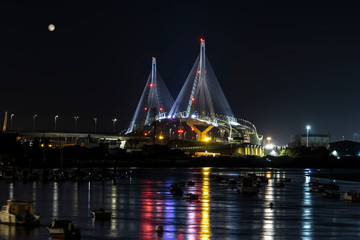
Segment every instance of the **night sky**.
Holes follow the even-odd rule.
[[[32,130],[32,115],[37,114],[36,127],[47,131],[54,128],[54,116],[59,115],[56,127],[60,130],[74,130],[74,116],[79,116],[78,127],[79,131],[93,131],[93,117],[98,117],[98,131],[112,132],[112,118],[117,118],[117,131],[127,129],[151,69],[151,57],[157,57],[158,70],[175,100],[199,52],[199,40],[202,36],[206,41],[206,53],[236,117],[251,120],[265,137],[272,136],[274,143],[285,144],[298,132],[306,133],[305,126],[311,124],[311,133],[323,133],[330,132],[332,141],[341,140],[342,136],[349,140],[358,139],[360,135],[359,93],[360,85],[360,7],[351,3],[323,1],[232,1],[101,1],[97,4],[86,2],[71,4],[60,3],[48,4],[21,3],[17,1],[0,5],[0,77],[1,81],[0,114],[2,124],[5,110],[14,115],[13,129]],[[50,32],[47,26],[53,23],[56,31]]]

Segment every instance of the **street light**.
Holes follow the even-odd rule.
[[[94,132],[96,132],[97,128],[97,118],[93,118],[94,120]]]
[[[13,129],[13,125],[12,125],[14,114],[11,114],[11,124],[10,127],[12,131]]]
[[[309,131],[311,127],[308,125],[306,126],[307,134],[306,147],[308,147],[308,141],[309,135]]]
[[[266,139],[268,142],[269,145],[272,139],[271,137],[268,137]]]
[[[35,120],[37,116],[37,114],[36,114],[34,115],[33,116],[33,131],[35,131]]]
[[[77,132],[77,121],[79,118],[79,116],[74,116],[75,124],[75,132]]]
[[[115,117],[113,120],[112,118],[113,126],[113,132],[115,135],[115,124],[117,120]]]
[[[54,119],[54,129],[56,132],[56,127],[57,119],[59,116],[57,114]]]

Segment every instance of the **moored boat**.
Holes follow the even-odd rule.
[[[355,190],[348,190],[348,191],[344,193],[344,200],[353,201],[360,201],[360,194]]]
[[[7,200],[7,205],[3,205],[1,210],[0,213],[0,219],[1,223],[12,225],[23,225],[34,226],[39,225],[40,221],[40,217],[37,215],[33,213],[33,201],[23,200]]]
[[[244,194],[257,194],[258,192],[258,186],[256,186],[255,180],[256,179],[252,176],[248,177],[243,177],[240,185],[237,186],[238,192]]]
[[[58,220],[54,219],[47,227],[50,233],[50,236],[53,238],[70,239],[80,239],[80,230],[79,228],[75,228],[73,224],[70,220]]]

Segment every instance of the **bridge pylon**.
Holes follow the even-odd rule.
[[[126,134],[133,133],[145,132],[144,126],[149,126],[156,120],[166,119],[169,111],[174,102],[174,101],[170,93],[159,74],[157,70],[156,60],[153,56],[152,61],[152,65],[151,72],[146,83],[136,110]]]

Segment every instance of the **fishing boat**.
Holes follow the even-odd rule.
[[[39,225],[40,221],[40,217],[39,216],[34,214],[33,211],[33,201],[23,200],[7,200],[7,205],[3,205],[0,212],[0,219],[1,223],[5,224],[14,225],[26,225],[30,226]]]
[[[80,239],[80,230],[79,228],[75,228],[73,224],[70,220],[58,220],[54,219],[47,227],[48,231],[49,230],[51,238],[66,239]]]

